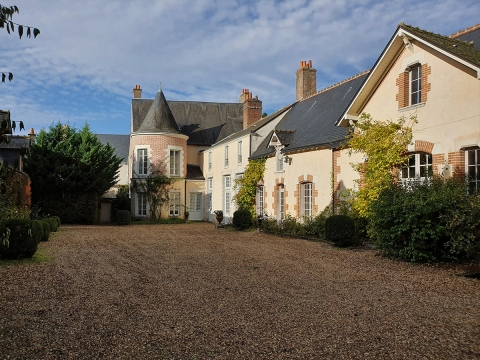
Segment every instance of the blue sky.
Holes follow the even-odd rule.
[[[295,100],[295,73],[301,60],[311,60],[317,72],[317,90],[321,89],[368,69],[372,66],[401,22],[447,36],[479,22],[480,4],[479,0],[411,0],[387,1],[351,0],[285,1],[263,0],[254,1],[216,0],[137,0],[133,1],[93,0],[74,1],[70,0],[11,0],[10,4],[3,0],[2,5],[17,5],[21,13],[14,15],[14,22],[39,28],[42,33],[36,38],[18,38],[17,32],[10,35],[0,28],[0,71],[14,72],[14,80],[10,83],[0,83],[0,109],[11,111],[12,119],[24,121],[27,130],[32,127],[37,131],[59,121],[81,128],[87,121],[93,131],[100,134],[128,134],[130,127],[130,106],[134,84],[141,85],[144,98],[154,98],[160,83],[168,100],[236,102],[243,88],[247,88],[263,102],[264,111],[271,113]]]

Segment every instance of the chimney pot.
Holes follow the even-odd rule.
[[[35,135],[34,128],[31,128],[29,134],[30,135]]]
[[[309,64],[310,69],[312,66],[312,60],[309,60],[308,62]]]
[[[142,90],[140,86],[141,85],[135,85],[133,91],[133,98],[141,98],[142,96]]]

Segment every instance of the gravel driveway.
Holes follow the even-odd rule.
[[[327,244],[279,237],[253,232],[236,232],[230,229],[215,229],[211,223],[185,224],[186,225],[94,226],[64,226],[47,242],[39,246],[53,258],[49,263],[0,266],[0,358],[6,359],[336,359],[480,359],[480,280],[456,276],[459,271],[393,261],[376,256],[375,251],[359,251],[336,249]]]

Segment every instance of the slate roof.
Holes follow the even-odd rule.
[[[452,54],[460,57],[476,65],[480,65],[480,51],[474,45],[457,38],[453,38],[422,30],[417,27],[413,27],[400,22],[399,28],[406,30],[428,42],[435,45],[444,50]],[[470,35],[474,37],[479,35]]]
[[[214,146],[220,145],[222,144],[243,136],[259,129],[265,125],[273,119],[291,108],[295,103],[292,103],[263,118],[251,125],[247,128],[234,133],[221,140],[214,144]],[[243,120],[242,122],[242,128],[243,126]]]
[[[186,178],[192,180],[205,180],[203,174],[199,165],[189,164],[187,164],[187,174]]]
[[[159,91],[156,96],[139,128],[133,132],[140,133],[165,132],[170,133],[174,133],[179,134],[180,132],[179,128],[171,111],[164,96],[163,91]]]
[[[451,38],[455,38],[462,41],[469,43],[473,41],[473,45],[479,52],[480,50],[480,24],[477,24],[473,26],[464,30],[460,31],[455,34],[450,35]]]
[[[114,154],[119,157],[123,158],[122,164],[127,164],[129,151],[130,137],[129,135],[125,135],[103,134],[97,134],[98,139],[104,144],[109,144],[115,149]]]
[[[243,126],[243,104],[239,103],[218,103],[187,101],[166,101],[177,126],[179,132],[188,136],[187,144],[192,145],[200,145],[209,146],[221,140],[234,133],[242,130]],[[132,99],[132,131],[137,133],[142,126],[154,101],[150,99]]]
[[[367,77],[366,72],[362,74],[344,82],[321,91],[314,95],[304,100],[297,102],[277,125],[275,131],[279,137],[280,142],[283,143],[279,136],[284,136],[284,141],[289,143],[281,152],[289,152],[309,148],[324,146],[331,148],[338,147],[345,138],[350,129],[335,126],[336,121],[339,120]],[[272,132],[249,158],[254,159],[271,155],[275,150],[267,147],[271,137]]]

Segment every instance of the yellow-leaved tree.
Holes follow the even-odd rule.
[[[350,154],[355,153],[359,153],[363,154],[365,161],[360,163],[352,164],[353,168],[360,173],[359,188],[355,195],[352,205],[353,210],[357,212],[361,217],[368,218],[372,204],[378,197],[381,191],[394,181],[396,181],[397,169],[406,161],[407,155],[407,147],[411,143],[413,135],[412,128],[417,122],[416,116],[406,117],[400,117],[397,121],[387,120],[382,121],[373,119],[369,114],[363,113],[355,125],[347,139],[347,145],[350,149]]]

